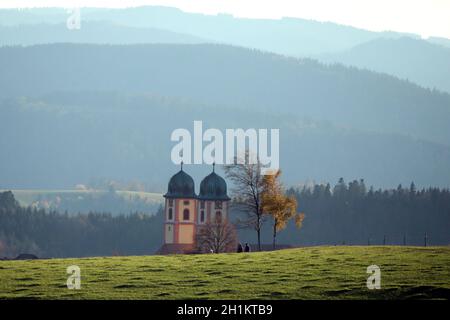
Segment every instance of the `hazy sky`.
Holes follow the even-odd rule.
[[[0,7],[22,7],[35,6],[80,7],[88,6],[103,7],[119,7],[145,5],[161,5],[177,7],[185,11],[209,14],[228,13],[238,17],[261,18],[279,18],[283,16],[297,17],[323,21],[329,21],[375,31],[389,30],[419,34],[424,37],[435,36],[450,38],[450,0],[177,0],[90,0],[0,0]]]

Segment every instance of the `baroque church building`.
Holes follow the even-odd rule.
[[[183,170],[183,166],[181,163],[181,170],[172,176],[168,184],[168,188],[167,192],[164,196],[165,200],[164,216],[164,239],[162,247],[159,249],[158,254],[170,254],[193,253],[197,252],[196,243],[196,236],[201,227],[207,223],[219,222],[228,217],[228,211],[230,199],[227,194],[227,185],[224,179],[215,173],[214,164],[213,171],[201,181],[200,186],[199,194],[195,194],[195,184],[193,178]]]

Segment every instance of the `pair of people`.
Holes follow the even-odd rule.
[[[248,243],[245,243],[245,247],[244,248],[240,242],[238,245],[237,252],[240,253],[244,251],[246,252],[250,252],[250,247]]]

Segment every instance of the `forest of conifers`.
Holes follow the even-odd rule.
[[[400,186],[396,189],[387,190],[367,188],[363,180],[355,180],[347,184],[341,179],[333,188],[330,184],[317,184],[312,187],[289,188],[288,193],[295,195],[299,205],[298,210],[305,213],[305,219],[301,229],[297,229],[292,223],[284,230],[279,233],[278,243],[293,245],[380,245],[384,244],[411,245],[449,245],[450,238],[450,189],[430,188],[417,190],[413,183],[407,188]],[[13,258],[21,253],[31,253],[41,257],[69,257],[152,254],[160,247],[163,237],[163,214],[161,209],[154,213],[128,213],[124,215],[114,216],[108,213],[94,213],[73,215],[21,207],[10,192],[0,193],[0,257]],[[255,243],[255,230],[239,228],[239,238],[241,242]],[[266,219],[263,229],[263,242],[271,243],[271,220]]]

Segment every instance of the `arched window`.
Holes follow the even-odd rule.
[[[216,223],[221,223],[222,221],[222,215],[221,211],[216,211],[215,220],[216,218]]]
[[[183,214],[183,220],[187,221],[190,220],[190,214],[189,209],[184,209]]]
[[[172,220],[173,218],[173,210],[174,209],[170,208],[168,210],[168,220]]]
[[[204,210],[201,210],[200,215],[200,222],[203,223],[204,223],[205,219],[205,214]]]

